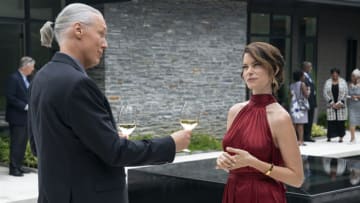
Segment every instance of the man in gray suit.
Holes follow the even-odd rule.
[[[85,70],[98,64],[107,46],[106,34],[107,28],[104,18],[98,10],[84,4],[77,3],[66,6],[57,17],[55,23],[47,22],[41,30],[42,36],[42,43],[47,46],[51,45],[52,35],[56,36],[60,49],[53,57],[35,76],[30,87],[29,116],[29,132],[31,136],[32,148],[38,159],[39,194],[38,203],[127,203],[127,194],[124,167],[148,164],[160,164],[172,162],[176,152],[186,148],[190,141],[190,132],[184,130],[178,131],[169,136],[150,140],[132,141],[119,137],[109,103],[93,80],[87,76]]]

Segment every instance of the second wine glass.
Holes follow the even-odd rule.
[[[182,108],[181,113],[180,119],[180,123],[184,130],[187,130],[192,131],[199,123],[199,113],[200,111],[198,107],[193,103],[189,102],[185,102]],[[185,149],[181,151],[187,152],[191,152],[191,150],[189,149]]]
[[[118,117],[117,121],[118,129],[123,135],[127,137],[135,130],[136,126],[136,117],[135,113],[136,113],[133,107],[129,105],[126,105],[122,106],[119,113],[118,112]]]
[[[188,130],[192,131],[199,123],[199,108],[194,104],[189,103],[191,102],[185,102],[181,111],[180,122],[181,126],[186,130]]]

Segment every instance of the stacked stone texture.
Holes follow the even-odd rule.
[[[137,115],[137,128],[134,134],[166,135],[181,128],[179,124],[180,112],[184,102],[195,102],[201,105],[194,105],[200,112],[200,125],[194,131],[221,137],[225,132],[228,109],[234,104],[245,100],[245,87],[241,77],[241,55],[246,42],[247,2],[236,1],[198,0],[141,0],[137,1],[104,4],[104,14],[108,27],[108,42],[109,46],[105,53],[104,64],[90,74],[96,78],[111,103],[115,117],[122,104],[132,104],[136,109]]]

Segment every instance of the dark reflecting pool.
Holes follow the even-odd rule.
[[[166,203],[164,202],[181,203],[220,203],[225,182],[227,178],[227,173],[221,170],[215,170],[215,159],[207,159],[205,160],[170,164],[159,166],[155,166],[133,169],[129,169],[128,173],[129,193],[129,199],[130,203],[141,203],[145,202],[156,203]],[[339,159],[303,156],[304,173],[306,178],[301,188],[287,187],[287,198],[289,203],[324,202],[360,203],[360,160],[355,158]]]

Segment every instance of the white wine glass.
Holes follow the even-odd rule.
[[[184,130],[187,130],[192,131],[199,123],[199,117],[200,109],[193,103],[189,102],[185,102],[182,108],[181,113],[180,119],[180,123]],[[185,149],[182,151],[186,152],[190,152],[190,150],[189,149]]]
[[[129,137],[136,127],[136,117],[135,113],[136,113],[133,107],[129,105],[125,105],[123,106],[122,106],[118,115],[117,123],[118,129],[124,136]]]

